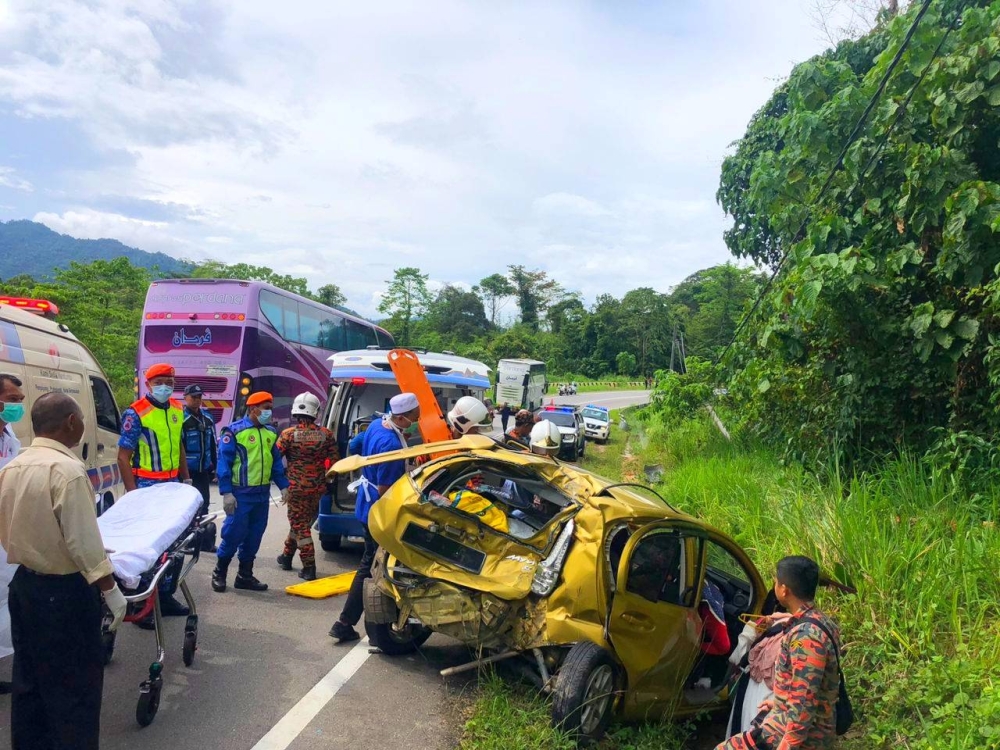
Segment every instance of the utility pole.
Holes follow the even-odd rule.
[[[682,374],[686,374],[686,354],[684,346],[683,332],[678,330],[677,326],[675,325],[672,332],[672,337],[670,361],[670,370]]]

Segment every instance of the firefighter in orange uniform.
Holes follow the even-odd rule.
[[[297,425],[285,429],[278,438],[277,447],[288,463],[286,473],[291,484],[286,496],[290,529],[282,553],[277,559],[279,566],[286,570],[292,570],[292,561],[297,548],[303,566],[299,577],[309,581],[316,579],[315,551],[311,530],[319,511],[319,501],[326,488],[326,472],[328,465],[338,460],[338,449],[335,435],[329,429],[315,424],[320,408],[320,401],[314,394],[306,392],[298,395],[293,402],[291,413]]]

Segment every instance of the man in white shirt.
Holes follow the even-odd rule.
[[[62,393],[47,393],[34,400],[31,414],[34,442],[0,472],[0,541],[6,548],[11,562],[20,563],[8,590],[14,650],[11,720],[11,750],[98,750],[103,681],[102,596],[113,617],[110,628],[115,629],[125,615],[127,604],[113,577],[113,567],[104,548],[93,503],[93,491],[84,466],[72,449],[80,443],[85,430],[83,413],[74,399]]]
[[[18,377],[0,372],[0,470],[14,459],[20,451],[21,443],[14,434],[12,424],[23,419],[25,397],[22,389],[23,383]],[[0,659],[13,654],[10,619],[7,601],[8,597],[8,587],[16,570],[16,565],[8,564],[5,550],[0,545]],[[0,694],[9,693],[12,685],[8,682],[0,681]]]

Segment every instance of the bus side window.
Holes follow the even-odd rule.
[[[308,346],[319,347],[323,347],[323,330],[324,316],[322,312],[307,305],[299,304],[299,329],[300,335],[299,342]]]
[[[299,318],[298,307],[295,301],[274,293],[263,288],[260,292],[260,307],[265,316],[283,339],[294,342],[299,341]]]
[[[345,318],[344,322],[346,329],[346,341],[345,346],[346,350],[363,349],[370,345],[377,345],[378,341],[377,337],[373,328]]]
[[[322,348],[332,351],[342,351],[348,348],[345,344],[345,319],[339,317],[332,316],[324,318],[321,325],[322,331]]]

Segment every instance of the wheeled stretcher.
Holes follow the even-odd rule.
[[[125,622],[136,622],[147,619],[152,614],[156,643],[156,659],[149,665],[149,677],[140,684],[135,720],[142,726],[148,726],[155,717],[159,706],[166,649],[159,597],[161,590],[172,594],[179,588],[190,610],[185,624],[182,656],[185,666],[191,666],[197,649],[198,619],[195,601],[185,579],[198,560],[208,536],[214,536],[214,519],[219,514],[197,515],[202,502],[201,494],[193,487],[179,483],[165,483],[128,492],[97,519],[103,541],[115,570],[115,577],[129,605]],[[106,611],[103,632],[106,665],[112,660],[117,633],[108,630],[112,615]]]

